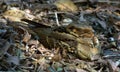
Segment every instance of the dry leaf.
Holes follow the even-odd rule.
[[[82,69],[76,69],[76,72],[88,72]]]
[[[107,26],[105,21],[102,21],[98,20],[97,22],[100,24],[103,29],[107,29]]]
[[[17,9],[10,9],[12,10],[8,10],[3,13],[3,17],[4,17],[9,20],[12,21],[16,21],[20,22],[22,18],[23,19],[27,19],[31,20],[35,17],[32,15],[31,15],[28,13],[24,11]]]
[[[25,13],[26,12],[16,9],[12,9],[14,10],[9,10],[5,12],[4,12],[3,16],[7,19],[8,19],[12,21],[20,21],[20,19],[24,17]]]
[[[108,60],[109,66],[111,70],[111,72],[117,72],[118,71],[118,67],[117,66],[112,60]]]
[[[70,0],[59,0],[55,2],[55,4],[59,10],[60,9],[62,11],[69,11],[76,12],[78,9],[76,5]]]
[[[27,30],[26,30],[25,34],[23,38],[23,42],[27,43],[31,38],[31,34],[29,34]]]
[[[62,58],[60,53],[57,54],[56,53],[52,59],[54,61],[60,61]]]

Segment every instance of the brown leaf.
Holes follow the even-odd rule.
[[[12,21],[16,21],[21,22],[21,19],[27,19],[31,20],[35,17],[29,13],[27,12],[29,11],[24,10],[26,11],[19,10],[21,9],[14,8],[13,9],[5,11],[3,14],[3,18],[4,17],[9,20]]]
[[[9,10],[4,12],[3,16],[7,19],[11,20],[12,21],[20,21],[20,19],[24,17],[25,13],[24,11],[16,9],[12,9],[14,10]]]
[[[69,11],[76,12],[78,9],[76,5],[70,0],[59,0],[55,2],[55,4],[59,10],[60,9],[62,11]]]
[[[53,52],[55,53],[52,59],[52,60],[56,61],[60,61],[62,58],[60,52],[60,48],[58,48]]]
[[[23,38],[23,42],[27,43],[31,38],[31,34],[29,34],[27,30],[26,30],[25,34]]]
[[[56,53],[52,59],[54,61],[60,61],[62,58],[60,53],[57,54]]]

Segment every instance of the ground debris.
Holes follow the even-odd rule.
[[[115,1],[109,0],[22,0],[0,0],[0,55],[0,71],[4,71],[37,72],[119,72],[120,70],[120,16],[120,4],[119,0],[113,0]]]

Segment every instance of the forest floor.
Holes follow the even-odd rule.
[[[0,71],[23,72],[120,72],[120,4],[119,0],[109,1],[111,0],[22,0],[0,0]]]

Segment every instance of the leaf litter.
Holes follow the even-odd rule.
[[[60,0],[24,0],[26,1],[18,0],[1,0],[0,3],[1,8],[0,9],[0,71],[7,71],[40,72],[119,72],[120,70],[120,32],[119,34],[120,28],[120,4],[119,0],[112,1],[100,0],[99,1],[95,0]]]

